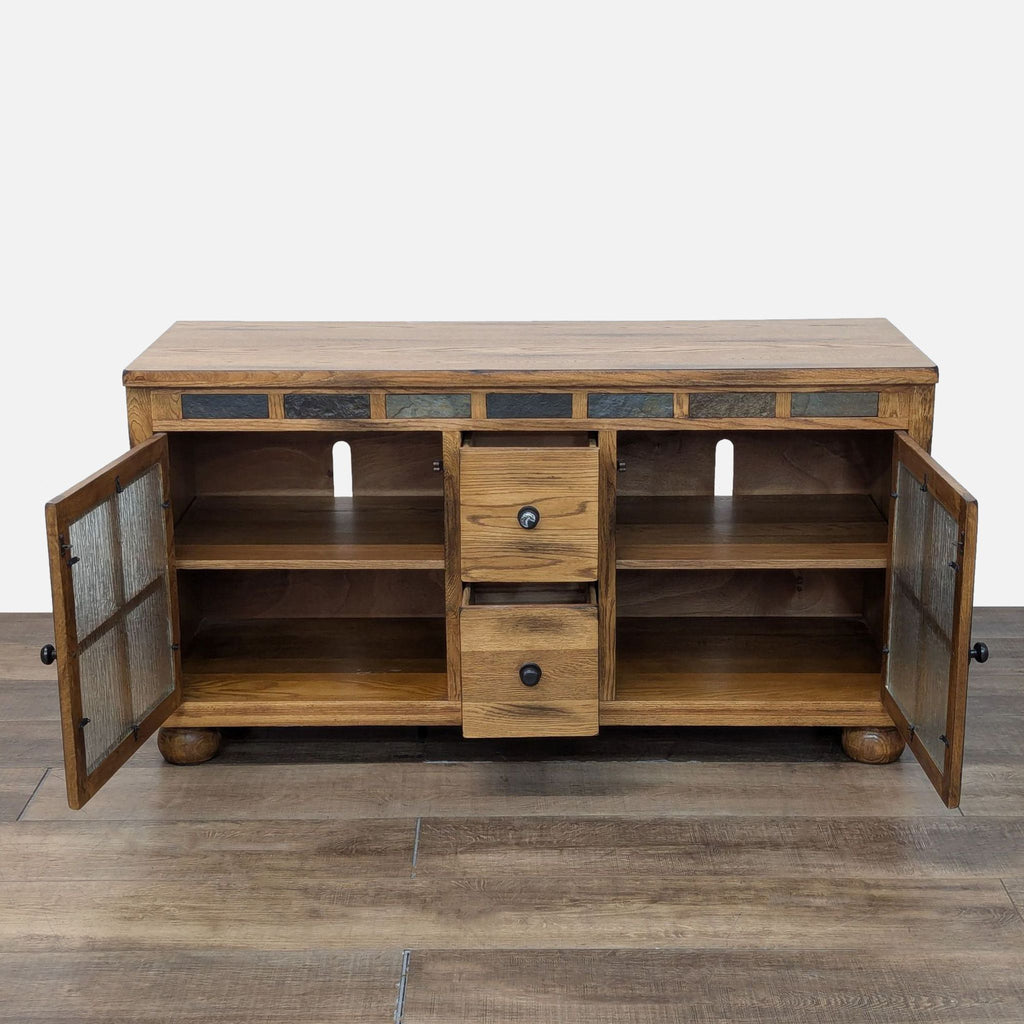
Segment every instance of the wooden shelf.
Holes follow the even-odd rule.
[[[448,701],[444,618],[260,619],[203,625],[183,658],[184,702],[168,725],[304,725],[457,724],[461,716],[459,703]]]
[[[285,497],[197,497],[174,530],[177,568],[182,569],[357,569],[362,568],[443,569],[443,504],[441,498],[401,497],[372,497],[342,498],[315,496]]]
[[[717,618],[621,618],[617,632],[616,699],[601,703],[601,724],[786,725],[869,725],[892,724],[880,701],[880,647],[861,620],[842,618]]]
[[[822,495],[792,495],[620,497],[617,503],[616,564],[619,568],[674,569],[777,568],[885,568],[887,559],[887,523],[869,496],[856,494]]]

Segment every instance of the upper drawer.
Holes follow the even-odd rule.
[[[580,447],[476,447],[468,445],[461,449],[460,486],[462,579],[473,582],[590,581],[597,579],[598,547],[598,452],[595,444]]]

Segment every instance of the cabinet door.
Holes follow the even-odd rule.
[[[161,433],[46,505],[46,512],[64,753],[69,806],[81,808],[181,702],[181,674],[166,435]]]
[[[959,802],[963,752],[977,526],[977,502],[905,433],[895,434],[890,525],[890,557],[886,612],[887,634],[884,651],[882,700],[904,738],[947,805],[954,808]]]

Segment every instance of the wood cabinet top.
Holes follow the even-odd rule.
[[[873,385],[931,383],[937,379],[936,365],[885,318],[821,320],[572,322],[176,322],[124,371],[125,385],[174,387],[367,386],[387,387],[510,386],[546,387],[831,384]]]

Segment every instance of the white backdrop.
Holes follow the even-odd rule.
[[[49,608],[42,505],[127,447],[120,370],[175,319],[645,319],[888,316],[941,366],[934,453],[981,500],[978,604],[1024,604],[1019,516],[1022,230],[1020,5],[1012,2],[621,3],[53,3],[4,4],[0,25],[3,360],[0,531],[0,611]]]

